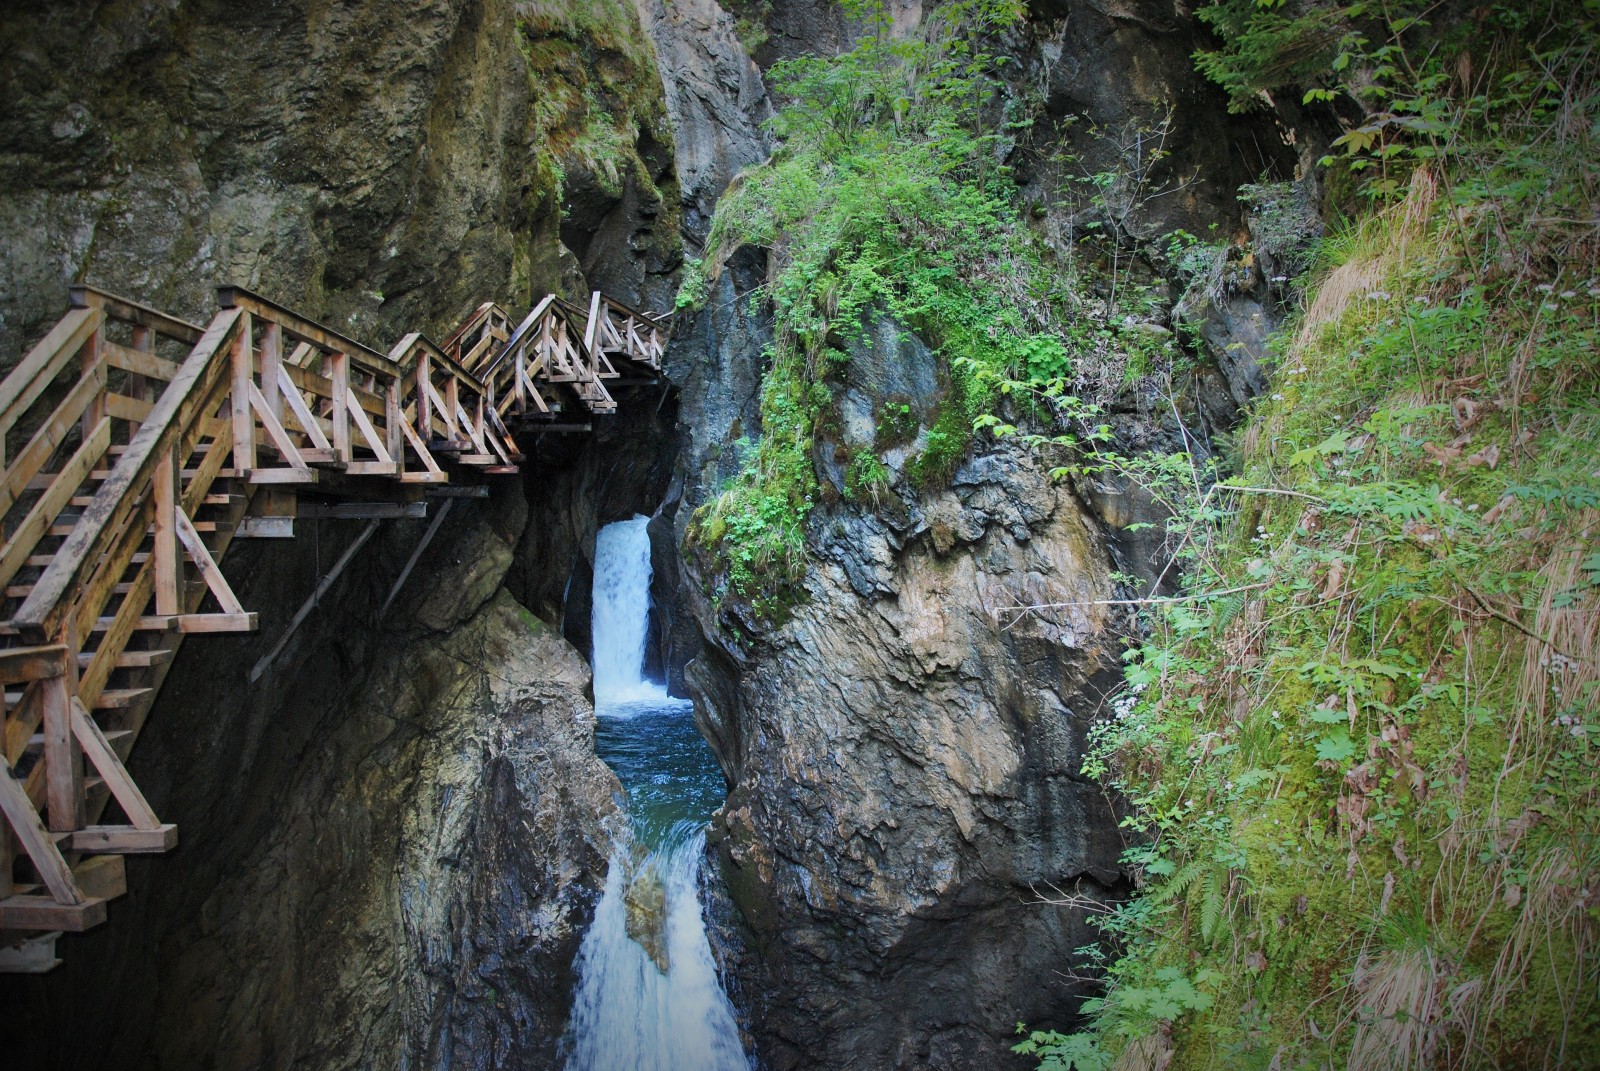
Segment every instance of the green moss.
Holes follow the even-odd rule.
[[[1101,921],[1119,947],[1086,1033],[1034,1035],[1028,1049],[1064,1067],[1104,1068],[1135,1045],[1174,1068],[1378,1066],[1413,1038],[1435,1055],[1413,1066],[1507,1067],[1590,1061],[1600,1049],[1600,933],[1586,895],[1600,866],[1600,667],[1592,656],[1600,631],[1600,486],[1592,446],[1600,432],[1600,294],[1594,231],[1550,221],[1592,219],[1596,194],[1576,173],[1599,149],[1600,68],[1578,47],[1600,28],[1569,5],[1567,30],[1496,98],[1450,101],[1448,143],[1433,143],[1404,200],[1328,242],[1308,314],[1282,342],[1274,387],[1240,437],[1236,490],[1193,479],[1187,466],[1117,461],[1171,500],[1189,574],[1185,597],[1149,606],[1150,637],[1131,653],[1116,717],[1098,729],[1086,770],[1127,794],[1145,839],[1128,853],[1141,893]],[[1205,1000],[1156,1000],[1177,971]],[[1581,117],[1554,135],[1551,116]]]

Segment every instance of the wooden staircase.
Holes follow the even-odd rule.
[[[72,287],[69,311],[0,384],[0,684],[3,688],[0,793],[0,971],[40,972],[56,965],[55,937],[105,922],[108,902],[126,891],[123,855],[172,849],[178,831],[154,812],[125,767],[180,644],[188,634],[255,631],[258,616],[240,604],[220,566],[235,537],[290,535],[303,498],[308,516],[419,516],[453,481],[487,489],[486,478],[519,472],[518,431],[588,431],[593,417],[617,412],[612,386],[660,382],[666,324],[595,292],[586,309],[549,295],[516,323],[495,303],[482,304],[441,346],[411,332],[385,355],[239,287],[220,288],[217,314],[205,328],[89,286]]]

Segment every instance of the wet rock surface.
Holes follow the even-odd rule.
[[[41,1027],[19,1035],[23,1065],[74,1069],[167,1067],[472,1068],[551,1065],[567,1012],[573,959],[605,875],[617,783],[594,753],[587,664],[553,629],[515,601],[502,584],[528,511],[514,487],[495,502],[460,503],[381,625],[371,615],[421,533],[421,521],[391,524],[375,538],[260,681],[247,687],[245,674],[267,647],[256,637],[202,637],[184,646],[130,767],[160,814],[179,825],[183,841],[171,855],[131,861],[128,897],[116,902],[107,926],[63,943],[64,966],[42,979],[3,979],[5,1003]],[[277,637],[317,578],[317,563],[294,551],[309,546],[335,556],[360,526],[330,522],[293,544],[245,544],[227,565],[241,599],[262,611],[262,636]],[[87,1002],[98,1010],[71,1029],[47,1029],[55,1010]]]
[[[1118,890],[1121,845],[1108,799],[1079,773],[1087,733],[1116,667],[1120,624],[1108,606],[1110,565],[1096,519],[1081,503],[1018,453],[978,455],[958,472],[948,491],[911,502],[898,522],[846,506],[826,511],[814,522],[816,563],[807,580],[808,600],[754,651],[726,643],[693,668],[703,722],[736,784],[714,833],[731,895],[742,912],[765,971],[755,1027],[773,1067],[959,1068],[1003,1065],[1004,1039],[1015,1022],[1058,1014],[1076,991],[1059,973],[1074,949],[1096,939],[1081,910],[1044,901],[1080,892],[1097,900]],[[1009,608],[1041,604],[1052,608],[1022,615]]]

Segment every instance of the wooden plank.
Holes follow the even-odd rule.
[[[78,675],[78,663],[74,660],[65,664],[64,673],[40,684],[43,709],[43,754],[45,769],[48,828],[54,832],[68,832],[84,825],[84,775],[82,753],[73,731],[72,714]],[[69,641],[66,646],[77,646]]]
[[[94,375],[82,378],[59,404],[7,470],[0,484],[0,516],[7,512],[25,490],[43,490],[48,488],[48,482],[43,486],[34,486],[33,482],[40,470],[52,457],[98,393],[105,388],[105,369],[98,369]],[[46,475],[45,480],[53,482],[53,477]]]
[[[4,725],[3,756],[6,762],[13,765],[19,761],[29,745],[42,718],[42,683],[29,683],[20,702],[10,703],[11,709]]]
[[[4,436],[22,415],[54,380],[104,322],[104,312],[99,309],[75,309],[68,312],[18,364],[0,385],[0,437]]]
[[[209,589],[226,614],[243,615],[245,611],[199,534],[195,526],[186,513],[177,510],[176,519],[178,537],[201,573]]]
[[[115,468],[96,493],[96,498],[37,583],[35,590],[11,619],[30,643],[45,642],[70,609],[70,596],[97,565],[134,510],[144,505],[141,496],[132,492],[146,485],[159,459],[195,421],[205,415],[200,409],[226,365],[215,357],[237,334],[240,315],[236,309],[219,313],[190,354]]]
[[[105,413],[111,417],[135,423],[143,423],[154,407],[153,403],[112,392],[105,395],[103,399]]]
[[[249,482],[254,485],[315,484],[319,482],[319,473],[312,469],[300,469],[283,468],[279,469],[258,469],[249,474]]]
[[[258,386],[252,380],[247,383],[248,404],[259,415],[263,427],[282,456],[292,468],[304,469],[306,464],[298,448],[270,408],[270,403]]]
[[[136,375],[167,382],[175,376],[180,366],[176,363],[159,357],[152,353],[107,340],[100,343],[108,365]]]
[[[384,437],[380,436],[361,406],[353,406],[348,409],[348,413],[379,462],[393,462],[393,456],[389,453]]]
[[[401,425],[402,433],[414,452],[425,467],[426,473],[404,473],[400,476],[403,482],[425,482],[443,482],[448,478],[425,446],[417,431],[413,429],[409,421],[402,421]]]
[[[53,486],[43,494],[12,534],[0,556],[0,585],[8,584],[25,562],[40,540],[51,531],[52,524],[108,446],[110,439],[110,421],[103,418],[59,473]]]
[[[347,462],[353,459],[349,425],[351,404],[350,393],[350,359],[346,353],[332,353],[328,359],[330,372],[332,409],[330,417],[331,427],[330,441],[338,459]]]
[[[66,842],[73,851],[124,854],[150,854],[168,851],[177,846],[177,826],[169,823],[152,830],[142,830],[127,826],[103,825],[90,826],[74,832]]]
[[[64,904],[81,904],[84,898],[75,885],[69,868],[56,846],[22,784],[16,777],[9,761],[0,766],[0,808],[24,851],[55,901]],[[14,927],[19,928],[52,928],[48,927]]]
[[[48,897],[33,895],[22,895],[0,900],[0,930],[31,930],[81,932],[103,923],[107,917],[106,902],[101,899],[88,899],[72,903],[60,903]]]
[[[282,332],[280,325],[269,320],[262,323],[262,336],[260,350],[260,392],[265,412],[275,421],[281,422],[283,413],[281,390]]]
[[[160,829],[161,823],[94,720],[75,696],[71,704],[71,728],[85,755],[98,771],[112,794],[135,829],[148,831]],[[83,827],[80,821],[74,829]]]
[[[166,615],[180,613],[179,593],[183,575],[177,528],[179,475],[175,451],[168,451],[158,465],[151,482],[153,501],[153,584],[157,614]]]
[[[114,710],[127,709],[152,698],[154,693],[151,688],[125,688],[121,689],[104,689],[94,703],[95,710]]]
[[[234,467],[246,471],[254,470],[257,465],[255,420],[252,411],[251,389],[254,373],[252,318],[247,310],[242,316],[231,354],[232,386],[230,394]]]
[[[33,647],[11,648],[0,650],[0,685],[5,685],[58,677],[64,673],[68,648],[60,644]]]
[[[259,615],[255,611],[244,613],[218,613],[214,614],[194,613],[182,615],[175,619],[175,628],[182,633],[230,633],[255,631],[258,627]]]

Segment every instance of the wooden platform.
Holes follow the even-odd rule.
[[[661,321],[594,292],[585,308],[548,295],[517,322],[493,302],[480,305],[440,346],[415,331],[382,353],[240,287],[219,288],[217,314],[203,327],[89,286],[71,287],[67,312],[0,385],[0,510],[6,538],[0,549],[0,721],[0,972],[42,972],[56,965],[55,935],[90,928],[108,919],[107,904],[125,891],[123,854],[165,852],[177,844],[177,829],[157,816],[125,767],[179,646],[189,634],[255,632],[258,618],[233,593],[221,565],[234,538],[295,538],[297,518],[363,521],[369,526],[317,587],[320,596],[384,521],[434,518],[383,607],[405,581],[454,498],[484,495],[527,462],[515,442],[519,430],[587,432],[593,417],[618,411],[607,382],[658,382],[669,328]],[[290,639],[265,640],[253,680]]]

